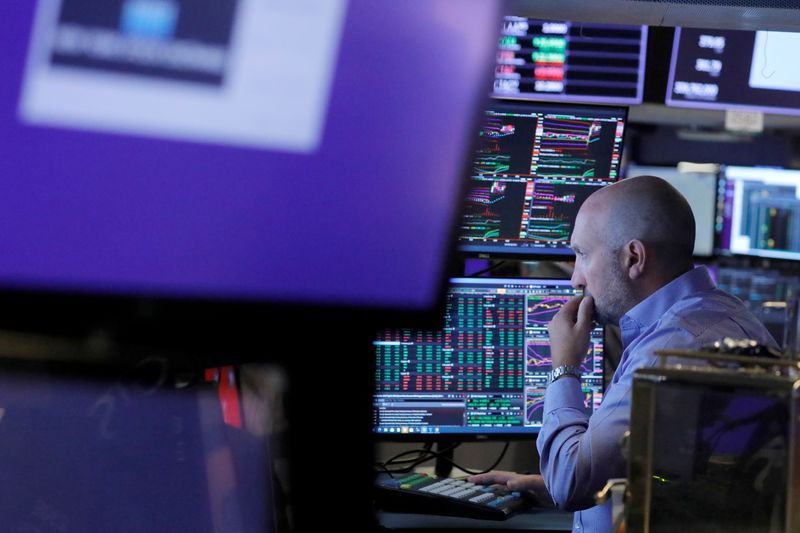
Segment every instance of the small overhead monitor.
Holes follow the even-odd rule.
[[[721,252],[732,254],[789,260],[800,260],[800,171],[774,168],[729,166],[723,168],[719,181],[716,222],[717,244]]]
[[[375,340],[376,374],[373,430],[377,435],[394,439],[495,437],[504,438],[535,435],[541,427],[546,376],[551,369],[550,345],[547,324],[566,301],[580,292],[572,287],[569,280],[555,279],[455,278],[450,280],[444,328],[438,331],[396,330],[381,332]],[[599,407],[603,392],[603,328],[597,326],[591,333],[591,343],[583,363],[582,387],[585,397],[584,408],[589,414]]]
[[[800,114],[800,72],[797,68],[796,54],[800,46],[800,33],[686,28],[676,28],[672,53],[666,99],[667,105],[682,107],[716,109],[734,109],[786,114]]]
[[[715,210],[717,194],[717,179],[719,167],[714,165],[682,163],[674,167],[668,166],[642,166],[635,164],[629,164],[625,169],[625,178],[643,175],[652,175],[663,178],[676,188],[688,201],[693,212],[696,224],[694,255],[698,257],[708,257],[713,255],[714,247],[714,232]]]
[[[498,47],[493,92],[494,96],[526,99],[630,105],[642,103],[647,36],[647,26],[606,24],[563,21],[547,21],[515,16],[505,16]]]
[[[581,205],[590,194],[618,179],[627,108],[550,103],[516,102],[493,100],[485,113],[479,135],[480,142],[475,154],[458,242],[461,250],[466,254],[482,256],[511,256],[522,258],[541,256],[552,258],[573,256],[569,242],[575,218]]]

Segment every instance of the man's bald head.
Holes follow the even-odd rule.
[[[664,180],[655,176],[641,176],[625,179],[602,189],[591,195],[580,209],[596,219],[597,227],[603,228],[599,238],[605,239],[608,246],[617,249],[635,238],[642,241],[649,250],[652,257],[670,277],[679,275],[691,267],[695,236],[695,220],[687,200],[672,186]]]

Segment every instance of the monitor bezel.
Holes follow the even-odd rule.
[[[373,417],[371,421],[371,435],[379,442],[386,442],[409,443],[415,442],[430,443],[439,442],[448,443],[486,441],[518,441],[534,439],[538,436],[541,426],[521,431],[495,432],[483,432],[479,431],[464,433],[455,432],[439,433],[384,433],[375,431],[374,418],[375,408],[376,382],[373,386],[371,410]],[[562,277],[511,278],[505,277],[478,277],[460,276],[449,279],[450,282],[461,279],[482,280],[496,280],[509,283],[564,282],[568,286],[571,279]],[[606,378],[606,353],[608,337],[607,328],[602,326],[603,348],[603,363],[601,373],[602,392],[604,396],[607,391]],[[372,358],[374,364],[375,354],[373,349]]]
[[[469,173],[465,181],[456,229],[456,243],[457,253],[462,260],[471,258],[505,260],[534,261],[538,260],[555,261],[574,261],[575,255],[568,247],[560,248],[551,248],[552,252],[545,252],[540,249],[527,247],[508,247],[487,243],[464,243],[461,239],[461,226],[466,209],[466,196],[473,176],[471,164],[473,160],[475,149],[471,150]],[[528,99],[502,98],[491,96],[487,106],[479,115],[481,124],[486,111],[496,104],[502,105],[506,104],[527,106],[532,108],[552,106],[556,108],[573,109],[592,109],[619,110],[623,115],[624,131],[619,147],[620,160],[616,180],[610,182],[605,186],[618,182],[621,178],[623,156],[626,138],[628,134],[629,107],[624,105],[607,105],[542,101]],[[474,139],[474,147],[480,146],[476,135]],[[486,247],[491,249],[473,250],[477,246]]]

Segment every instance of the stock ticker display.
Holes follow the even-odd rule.
[[[513,103],[496,100],[486,112],[480,133],[480,142],[473,161],[472,174],[459,236],[460,249],[466,253],[488,254],[533,254],[566,255],[571,253],[568,246],[575,218],[582,203],[592,192],[618,179],[626,112],[626,108],[553,104]]]
[[[508,15],[504,20],[498,47],[493,91],[495,96],[592,103],[621,104],[638,104],[642,102],[647,33],[647,26],[617,25],[556,21],[546,21]]]
[[[374,398],[374,432],[383,435],[477,434],[505,434],[536,433],[541,426],[547,373],[552,369],[547,325],[561,306],[579,291],[571,287],[569,280],[457,278],[451,280],[447,297],[445,325],[441,331],[391,330],[380,333],[374,343],[376,359],[376,392]],[[585,395],[584,407],[589,414],[601,404],[603,387],[603,329],[597,326],[592,332],[590,345],[583,363],[582,389]]]

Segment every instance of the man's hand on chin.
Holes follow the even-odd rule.
[[[552,367],[556,368],[562,365],[569,365],[578,366],[585,356],[589,346],[590,333],[593,328],[593,321],[594,301],[590,295],[573,297],[564,304],[548,325],[548,331],[550,336],[552,363]]]

